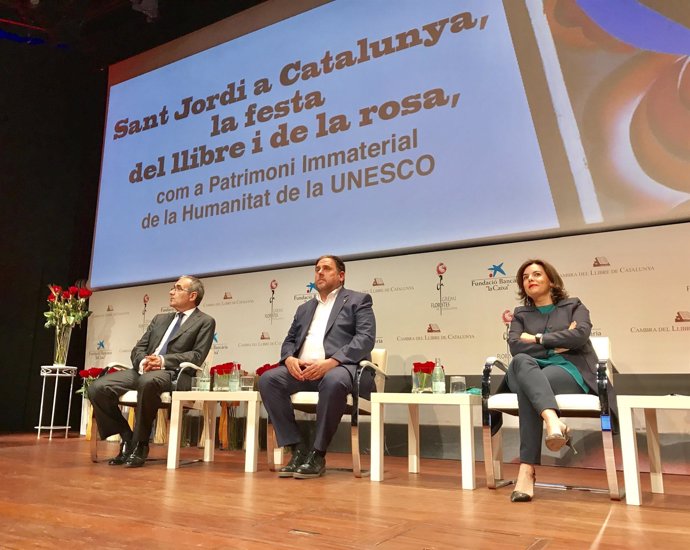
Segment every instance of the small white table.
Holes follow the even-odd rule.
[[[637,444],[633,422],[632,409],[644,409],[650,470],[651,488],[653,493],[664,493],[656,410],[660,409],[679,410],[690,410],[690,397],[675,395],[651,396],[618,395],[617,400],[619,416],[626,496],[626,504],[631,505],[640,505],[641,501],[640,478],[637,449]]]
[[[69,417],[70,413],[74,379],[77,372],[77,368],[73,366],[57,365],[42,365],[40,374],[43,379],[38,425],[34,428],[38,430],[37,439],[40,439],[42,429],[51,431],[48,438],[52,440],[53,430],[65,430],[65,438],[68,438],[69,422]],[[68,402],[67,414],[64,427],[60,425],[56,426],[54,422],[55,411],[58,383],[61,378],[70,378],[70,388]],[[43,414],[46,380],[48,378],[54,378],[54,387],[50,425],[43,425]]]
[[[408,472],[413,473],[420,473],[419,409],[419,405],[450,405],[458,407],[460,426],[462,489],[472,490],[476,488],[475,475],[473,426],[474,422],[474,406],[481,406],[481,397],[465,393],[445,394],[413,393],[371,393],[371,481],[383,481],[384,477],[383,463],[384,455],[384,404],[399,404],[408,405]]]
[[[231,402],[238,401],[247,403],[247,413],[245,443],[246,447],[245,464],[245,472],[256,472],[258,456],[258,426],[260,406],[260,397],[258,391],[177,391],[172,392],[170,433],[168,445],[167,469],[175,469],[179,466],[179,462],[182,416],[182,406],[184,402],[203,402],[204,431],[205,435],[204,444],[204,462],[212,462],[214,458],[216,422],[216,404],[220,402]]]

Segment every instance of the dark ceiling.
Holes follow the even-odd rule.
[[[199,29],[258,4],[265,0],[0,0],[0,41],[7,40],[23,44],[27,47],[51,48],[83,57],[85,61],[99,67],[106,66]]]

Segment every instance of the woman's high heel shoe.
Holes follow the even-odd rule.
[[[517,490],[512,492],[510,498],[511,502],[529,502],[532,500],[533,496],[527,493],[522,492]],[[531,477],[532,477],[533,489],[534,491],[534,486],[536,482],[536,475],[534,472]]]
[[[563,446],[567,445],[572,450],[574,454],[578,454],[572,443],[570,434],[571,432],[569,427],[564,426],[563,430],[552,434],[548,434],[545,438],[546,447],[551,451],[557,452],[561,450]]]

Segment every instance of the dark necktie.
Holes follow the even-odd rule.
[[[181,312],[177,314],[177,320],[170,333],[167,339],[163,345],[160,350],[159,355],[164,355],[167,351],[168,344],[175,335],[179,330],[182,323],[184,317],[184,313]]]

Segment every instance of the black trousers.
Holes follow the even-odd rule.
[[[302,439],[295,417],[290,395],[300,391],[319,391],[319,396],[316,411],[316,431],[313,449],[325,452],[338,427],[347,405],[347,397],[353,390],[353,378],[350,368],[341,365],[329,370],[322,379],[314,381],[299,381],[292,376],[284,365],[264,373],[259,379],[258,387],[263,403],[274,426],[278,445],[285,446],[300,443]],[[368,398],[373,386],[373,378],[366,372],[361,383],[367,390],[361,394]],[[351,366],[353,372],[355,367]]]
[[[585,392],[570,374],[559,366],[548,366],[541,369],[534,357],[524,354],[518,354],[513,357],[505,380],[511,391],[517,394],[519,415],[520,451],[520,459],[522,463],[535,464],[540,464],[541,459],[543,428],[543,420],[540,414],[547,409],[554,409],[558,413],[558,409],[555,394],[581,394]]]
[[[167,391],[172,391],[172,381],[177,372],[170,370],[157,370],[144,373],[140,375],[136,370],[128,369],[109,373],[93,382],[88,388],[88,396],[93,408],[98,425],[100,437],[104,439],[112,435],[121,434],[126,438],[131,433],[132,441],[148,443],[151,434],[152,426],[161,403],[160,394]],[[118,398],[129,390],[136,390],[138,394],[138,401],[135,416],[135,425],[133,433],[129,426],[118,405]],[[178,389],[182,390],[191,388],[191,378],[183,373],[178,382]]]

